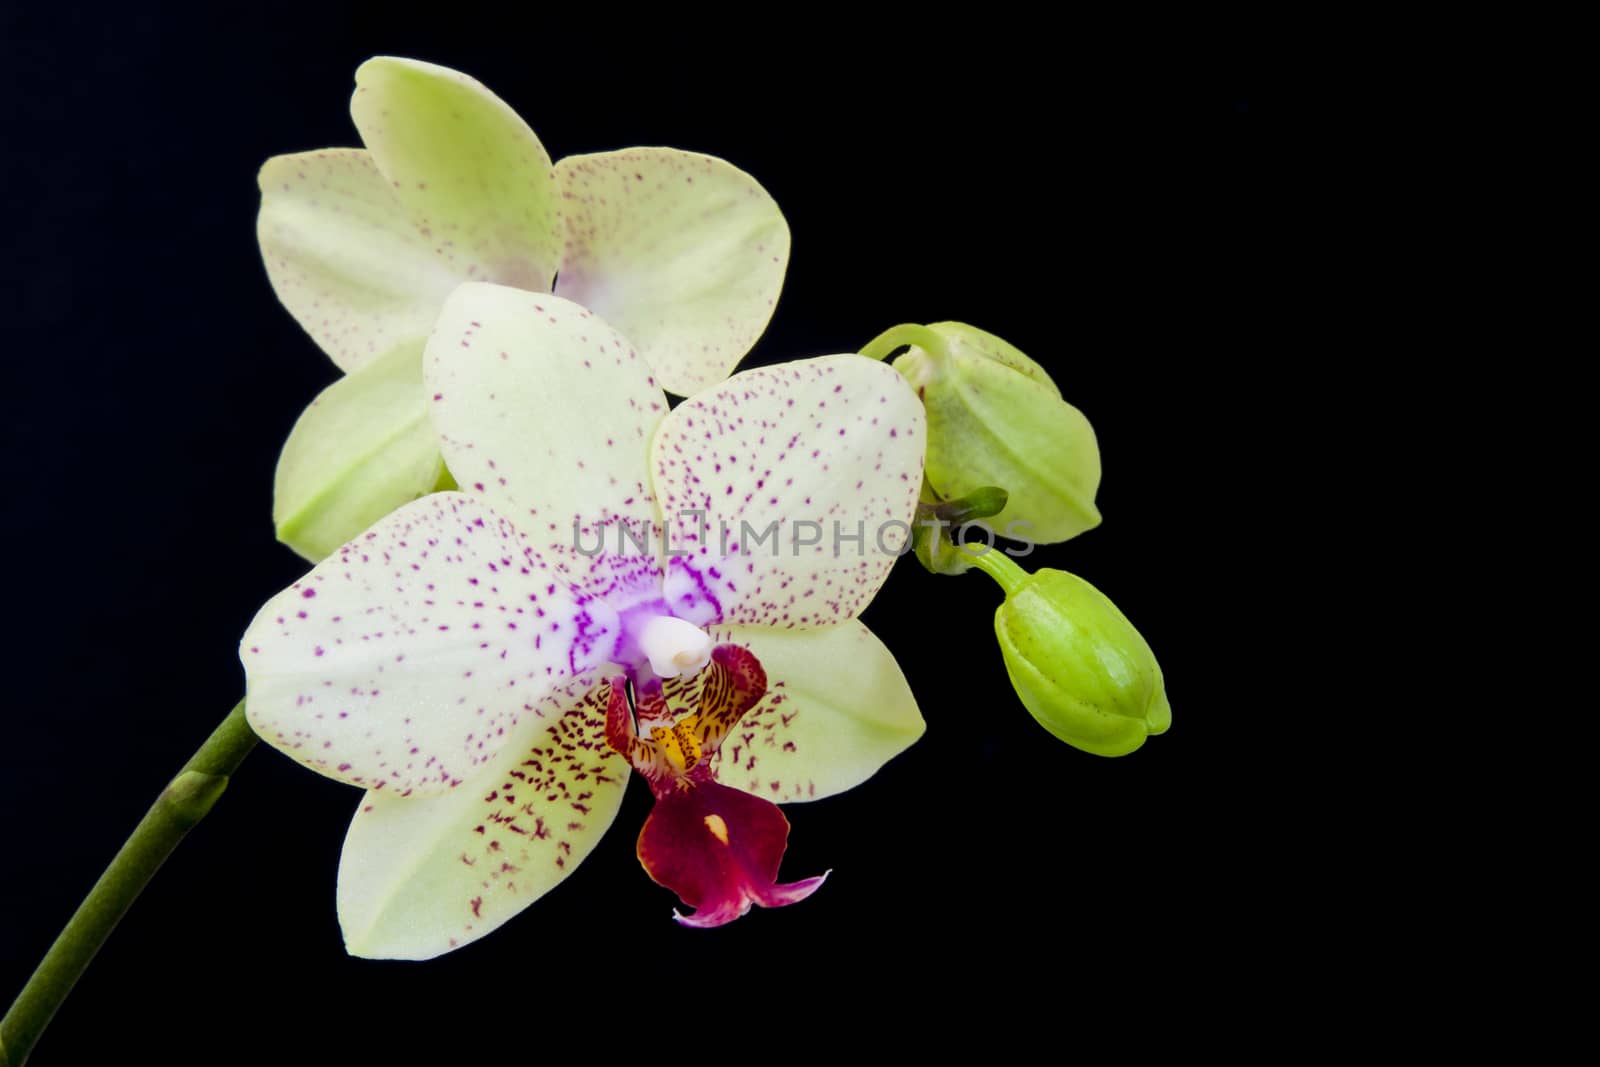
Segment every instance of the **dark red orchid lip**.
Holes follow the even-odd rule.
[[[789,831],[788,821],[776,804],[708,779],[659,797],[638,838],[638,857],[653,880],[677,893],[684,904],[697,910],[690,916],[674,915],[685,926],[712,927],[726,924],[748,912],[752,904],[775,908],[803,900],[821,885],[827,874],[787,884],[776,882]]]
[[[714,781],[709,765],[726,737],[766,692],[766,674],[755,654],[742,647],[725,643],[713,649],[711,663],[694,679],[681,683],[675,678],[631,696],[623,678],[613,678],[607,713],[607,742],[648,779],[657,801],[638,838],[637,853],[647,873],[659,884],[673,890],[694,913],[674,916],[684,925],[706,927],[723,925],[747,913],[753,904],[774,908],[803,900],[821,885],[827,874],[784,885],[776,882],[789,831],[788,821],[776,804]],[[673,723],[670,710],[674,703],[696,703],[697,711]],[[635,714],[651,735],[640,738],[635,728]]]

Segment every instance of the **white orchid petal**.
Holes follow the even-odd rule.
[[[630,769],[605,743],[606,688],[592,671],[548,694],[519,726],[504,750],[466,785],[444,796],[403,798],[388,791],[368,793],[349,829],[339,867],[338,914],[349,953],[367,958],[428,959],[477,939],[501,926],[568,876],[597,844],[616,817]]]
[[[589,310],[558,297],[485,284],[467,284],[449,297],[425,354],[424,372],[432,417],[447,464],[463,491],[480,494],[525,531],[552,562],[560,561],[569,580],[592,593],[607,594],[616,582],[655,582],[660,532],[648,472],[648,443],[667,411],[667,400],[627,341]]]
[[[258,238],[269,280],[282,304],[340,368],[348,372],[402,344],[425,340],[444,297],[462,280],[419,232],[366,151],[358,149],[337,149],[271,158],[258,175],[262,198],[258,222]]]
[[[857,619],[819,630],[776,630],[752,627],[717,628],[711,635],[716,642],[743,645],[759,659],[768,677],[767,695],[746,714],[723,743],[711,767],[718,781],[777,803],[820,799],[858,786],[920,737],[926,727],[907,681],[889,650]]]
[[[410,59],[378,57],[358,68],[350,112],[377,165],[420,234],[431,242],[459,278],[494,282],[547,292],[557,267],[564,238],[555,178],[549,157],[531,129],[510,107],[471,77],[446,68]]]
[[[556,166],[568,239],[555,291],[595,311],[631,339],[667,391],[686,396],[723,379],[763,332],[774,310],[789,259],[789,229],[773,198],[749,175],[721,159],[667,148],[637,148],[562,159]]]
[[[880,587],[910,531],[921,481],[925,429],[922,406],[902,377],[882,363],[846,354],[745,371],[677,406],[659,428],[652,450],[654,483],[676,555],[667,560],[666,593],[677,614],[692,621],[798,628],[832,625],[857,616]]]
[[[512,524],[472,497],[442,492],[403,507],[266,603],[246,632],[239,651],[247,673],[248,720],[262,738],[314,770],[350,784],[400,793],[437,794],[461,785],[497,755],[518,723],[554,684],[595,663],[590,657],[617,620],[578,609],[542,558]]]

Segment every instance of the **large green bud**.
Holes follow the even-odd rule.
[[[902,344],[911,347],[892,364],[912,385],[925,404],[927,420],[926,477],[939,498],[960,498],[983,486],[999,486],[1009,493],[1008,506],[991,521],[996,533],[1039,543],[1062,542],[1098,525],[1101,519],[1094,500],[1102,473],[1093,427],[1081,412],[1063,400],[1054,382],[1040,366],[999,337],[960,323],[944,322],[926,326],[904,325],[891,329],[863,349],[863,354],[880,358]]]
[[[1105,756],[1122,756],[1141,747],[1148,736],[1165,733],[1172,721],[1161,668],[1147,642],[1109,599],[1085,580],[1066,572],[1046,568],[1030,575],[995,549],[973,559],[974,566],[986,571],[1006,588],[1006,601],[996,610],[995,627],[1006,668],[1016,693],[1036,720],[1053,735],[1084,751]]]

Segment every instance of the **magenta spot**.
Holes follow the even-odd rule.
[[[316,591],[312,588],[305,588],[302,593],[303,598],[309,599],[316,597]]]

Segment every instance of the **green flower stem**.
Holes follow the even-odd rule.
[[[228,784],[229,778],[258,741],[246,721],[244,701],[240,701],[156,800],[65,927],[0,1024],[0,1067],[21,1067],[46,1026],[130,905],[189,831],[208,813]]]
[[[1016,593],[1032,576],[1015,563],[1005,552],[997,549],[990,549],[980,552],[969,551],[966,553],[973,567],[981,570],[1000,584],[1008,598]]]
[[[923,325],[911,324],[901,324],[884,331],[861,349],[859,354],[872,359],[883,360],[898,348],[913,345],[922,348],[935,355],[942,355],[946,349],[946,342],[938,333]]]

